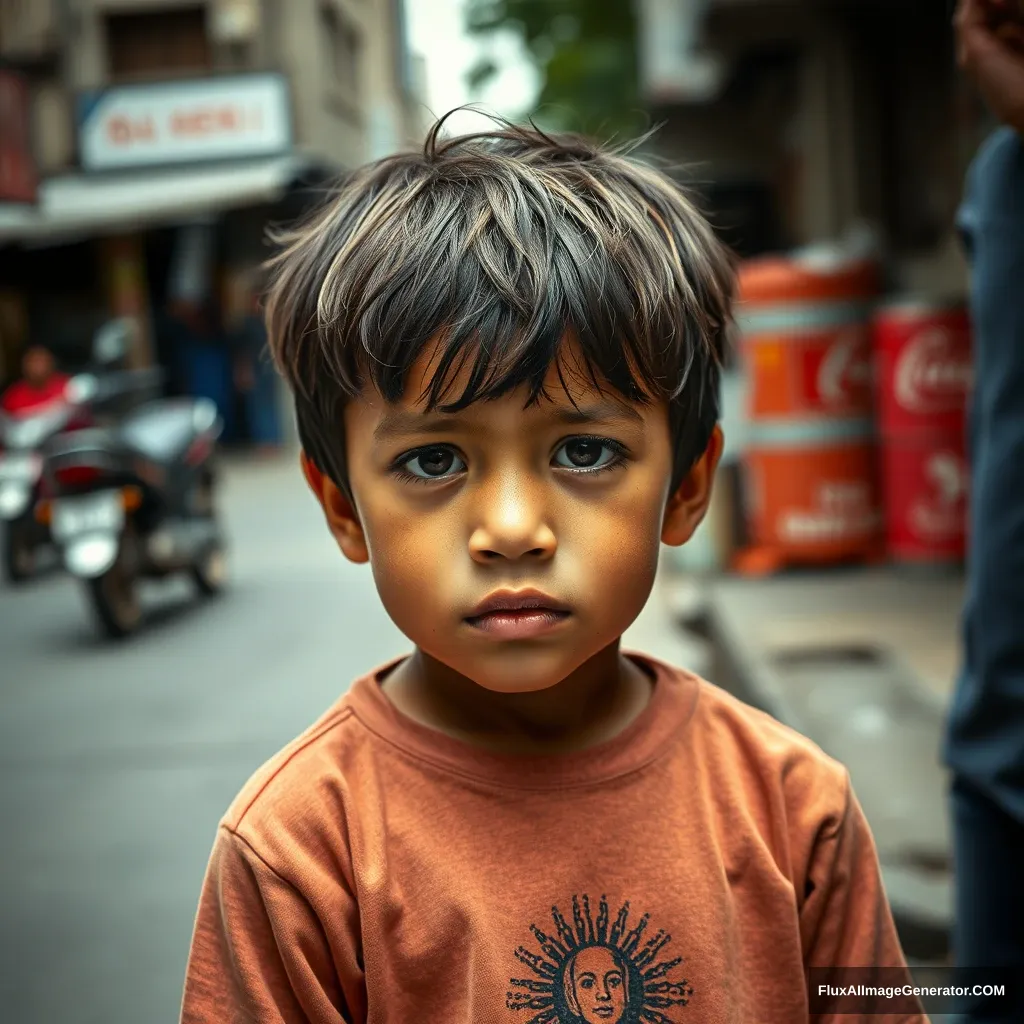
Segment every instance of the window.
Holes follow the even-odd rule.
[[[205,7],[190,8],[140,13],[110,15],[106,20],[109,67],[112,80],[173,77],[208,72],[212,67],[212,57],[207,32]]]
[[[360,42],[357,30],[339,10],[328,2],[323,2],[320,8],[321,33],[325,52],[325,64],[329,81],[332,85],[341,89],[346,95],[351,96],[359,91],[358,73],[359,47]]]

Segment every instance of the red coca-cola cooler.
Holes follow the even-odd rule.
[[[972,351],[969,315],[965,303],[906,299],[882,305],[875,315],[874,332],[877,366],[879,429],[887,545],[893,561],[923,565],[955,565],[963,561],[966,548],[969,472],[966,444],[966,414],[972,382]]]

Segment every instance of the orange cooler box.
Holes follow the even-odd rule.
[[[821,269],[795,259],[773,257],[752,261],[741,268],[739,288],[741,303],[737,311],[737,324],[742,334],[742,348],[750,379],[750,416],[754,419],[835,416],[842,418],[871,417],[873,402],[871,312],[877,285],[877,270],[872,263],[856,263]]]
[[[866,419],[844,420],[761,421],[753,424],[746,456],[746,503],[753,546],[774,555],[779,563],[820,563],[874,557],[878,550],[882,521],[876,478],[876,454],[872,422]]]

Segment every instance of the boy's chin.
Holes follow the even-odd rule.
[[[525,645],[517,645],[506,650],[495,651],[488,657],[475,657],[460,664],[450,664],[451,667],[483,689],[496,694],[512,695],[538,693],[555,688],[587,660],[585,656],[574,656],[563,651],[536,649],[531,650]]]
[[[471,677],[475,683],[484,689],[492,693],[506,695],[515,695],[539,693],[552,689],[560,684],[567,677],[568,673],[555,676],[550,676],[541,678],[519,679],[514,681],[501,678],[480,678],[478,673]]]

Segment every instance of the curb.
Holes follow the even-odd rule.
[[[712,652],[710,678],[735,696],[816,742],[821,738],[803,726],[787,699],[784,685],[764,660],[755,656],[706,594],[698,601],[692,590],[683,601],[670,601],[670,612],[677,629],[684,628],[706,638]],[[882,862],[882,875],[894,919],[906,956],[915,960],[930,962],[946,960],[951,946],[950,881],[911,864]],[[936,709],[921,686],[913,686],[915,695],[920,696],[923,704]],[[903,667],[898,655],[891,660],[895,667]]]

